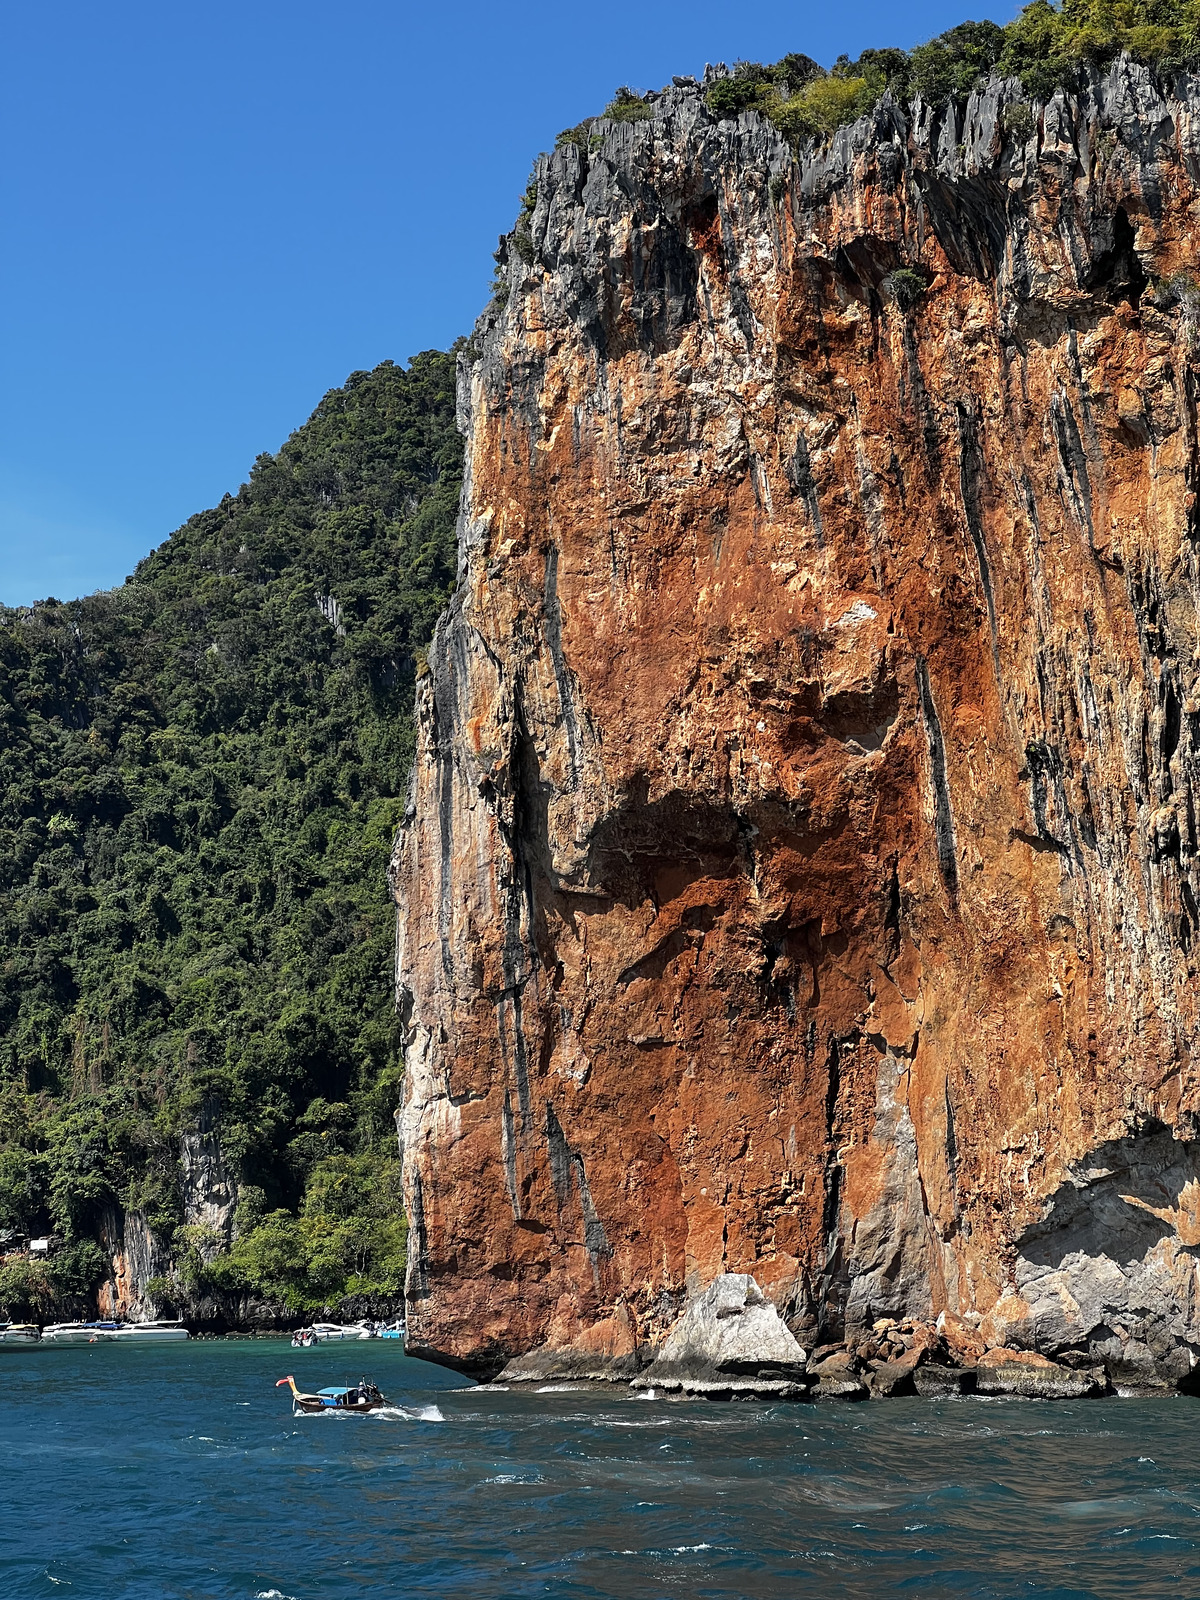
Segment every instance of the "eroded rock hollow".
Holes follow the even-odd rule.
[[[428,655],[411,813],[397,844],[398,994],[409,1032],[401,1128],[410,1219],[409,1326],[413,1345],[477,1373],[543,1345],[621,1358],[661,1337],[687,1299],[724,1272],[753,1274],[806,1347],[887,1316],[976,1313],[989,1341],[1104,1360],[1111,1370],[1186,1380],[1200,1350],[1197,1030],[1200,562],[1196,396],[1200,338],[1200,82],[1182,78],[1171,91],[1122,60],[1074,98],[1025,107],[1017,84],[993,84],[956,113],[890,104],[800,161],[756,112],[718,123],[691,86],[666,91],[652,116],[541,158],[534,213],[508,244],[508,298],[483,316],[459,369],[468,452],[457,594]]]

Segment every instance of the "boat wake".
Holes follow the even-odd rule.
[[[383,1405],[369,1411],[352,1412],[345,1409],[333,1407],[318,1412],[294,1413],[296,1420],[329,1419],[344,1419],[357,1416],[365,1417],[375,1420],[396,1421],[443,1422],[445,1418],[439,1408],[433,1404],[421,1406]]]
[[[383,1419],[429,1422],[442,1422],[446,1419],[436,1404],[430,1404],[418,1407],[390,1406],[381,1408],[372,1413],[373,1417]]]

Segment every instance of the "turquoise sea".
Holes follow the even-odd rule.
[[[877,1600],[885,1596],[1135,1600],[1200,1594],[1200,1400],[1118,1400],[1055,1405],[1017,1400],[899,1401],[836,1406],[699,1405],[557,1389],[506,1392],[462,1387],[462,1380],[377,1341],[295,1352],[286,1341],[203,1341],[136,1351],[113,1346],[0,1354],[4,1399],[0,1447],[0,1597],[9,1600],[337,1600],[427,1596],[522,1600],[526,1597],[739,1597]],[[376,1416],[295,1418],[275,1379],[293,1372],[303,1388],[373,1376],[395,1404]]]

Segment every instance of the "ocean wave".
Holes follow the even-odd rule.
[[[1101,1516],[1106,1515],[1125,1516],[1141,1510],[1140,1502],[1134,1498],[1099,1498],[1064,1502],[1057,1507],[1061,1514],[1075,1516]]]
[[[663,1559],[670,1556],[708,1551],[716,1548],[711,1543],[703,1542],[702,1543],[657,1549],[638,1550],[630,1549],[623,1549],[619,1553],[624,1556],[633,1556],[647,1558]]]
[[[597,1419],[595,1426],[606,1428],[619,1428],[638,1429],[666,1427],[671,1426],[674,1419],[665,1417],[634,1420],[612,1419]]]

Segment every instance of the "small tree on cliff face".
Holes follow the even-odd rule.
[[[621,122],[646,120],[653,116],[653,105],[627,86],[622,86],[617,91],[612,102],[606,108],[602,116],[610,120]]]
[[[894,301],[902,312],[906,313],[916,305],[924,294],[928,286],[926,279],[920,272],[906,267],[896,269],[884,279],[884,289]]]

